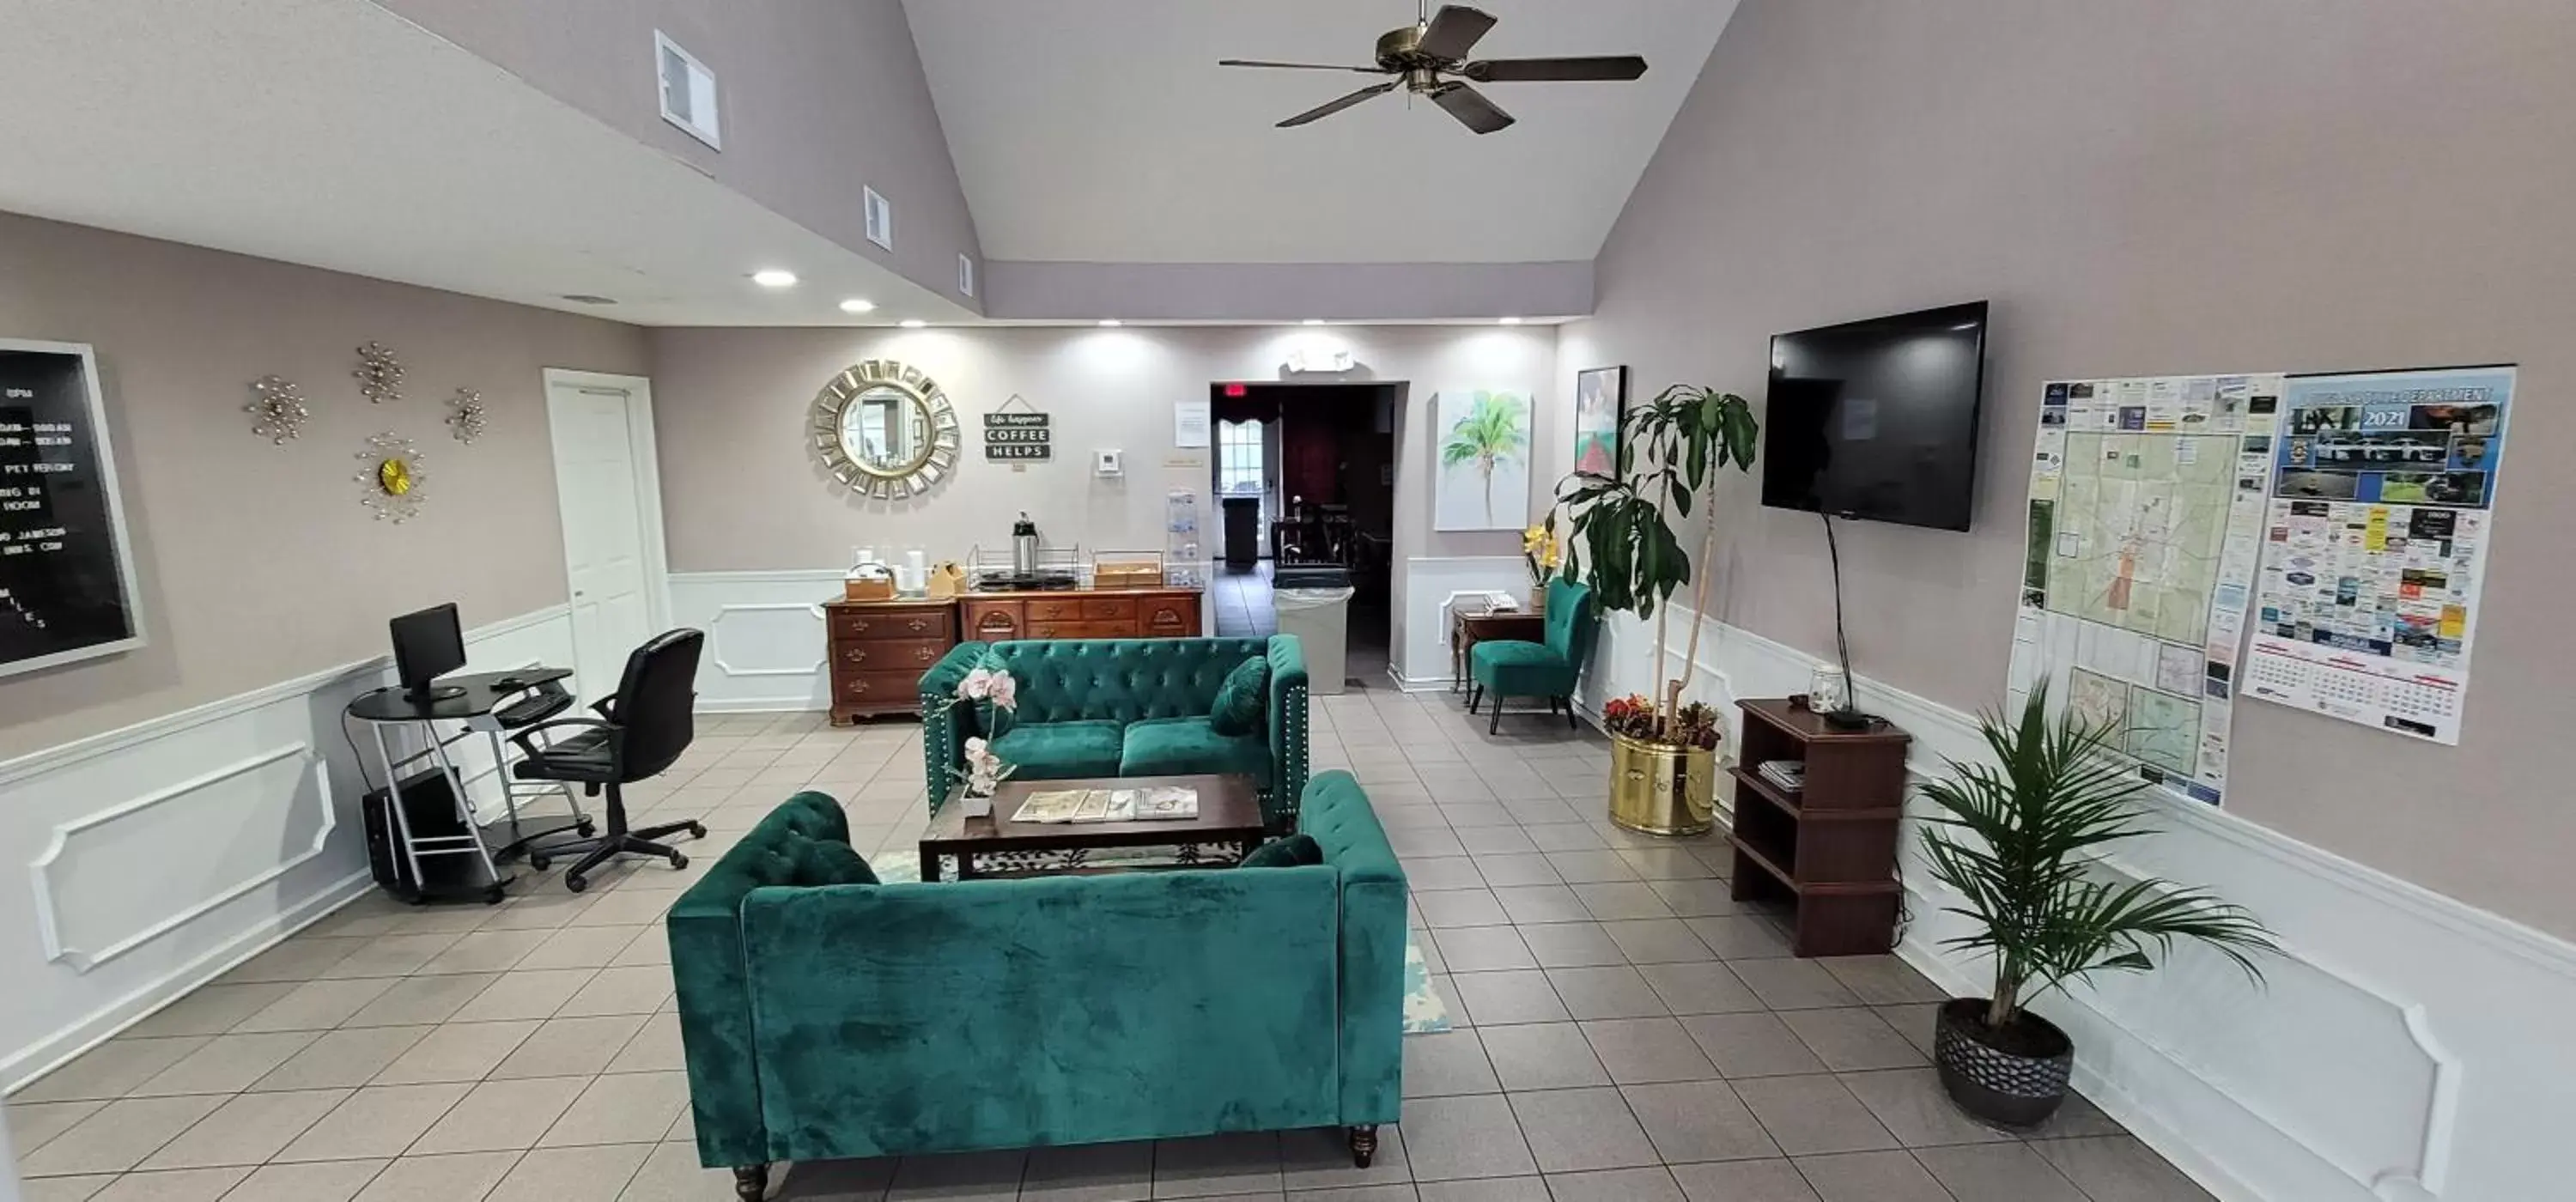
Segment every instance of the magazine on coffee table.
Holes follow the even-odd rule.
[[[1142,789],[1081,789],[1032,792],[1013,815],[1012,822],[1054,824],[1196,819],[1198,812],[1196,790],[1189,788],[1162,787]]]

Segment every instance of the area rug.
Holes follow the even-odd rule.
[[[1403,1030],[1406,1034],[1440,1033],[1450,1030],[1452,1026],[1445,1003],[1432,986],[1426,960],[1412,931],[1408,929],[1404,968],[1405,989],[1402,1012]],[[905,852],[887,852],[870,861],[870,867],[881,883],[917,883],[920,878],[919,856]]]

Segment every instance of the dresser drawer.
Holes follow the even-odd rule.
[[[870,641],[841,640],[834,643],[831,656],[836,671],[861,673],[910,669],[917,673],[927,670],[944,656],[952,643],[944,638],[929,639],[893,639]]]
[[[961,603],[965,637],[972,640],[993,641],[1024,638],[1023,602],[1017,599],[1002,600],[969,600]]]
[[[1075,596],[1033,598],[1026,601],[1026,618],[1031,623],[1047,622],[1078,621],[1084,617],[1084,599]]]
[[[868,610],[836,607],[829,612],[829,629],[833,640],[927,639],[945,641],[953,639],[952,610],[944,606],[934,609]]]
[[[1135,625],[1129,621],[1067,621],[1045,622],[1032,620],[1029,624],[1027,639],[1103,639],[1136,637]]]
[[[920,673],[916,671],[868,671],[864,672],[837,672],[832,676],[836,701],[847,704],[910,708],[918,706]]]
[[[1093,621],[1112,620],[1131,621],[1137,616],[1138,602],[1133,596],[1112,598],[1085,598],[1080,601],[1080,615],[1084,620]]]
[[[1143,633],[1150,637],[1185,637],[1198,635],[1200,631],[1198,607],[1194,598],[1164,598],[1149,600],[1143,604]]]

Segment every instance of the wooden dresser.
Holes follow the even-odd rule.
[[[946,599],[869,602],[833,601],[825,603],[832,723],[845,725],[861,717],[919,713],[919,678],[959,641],[955,601]]]
[[[1095,589],[967,594],[958,603],[963,638],[973,640],[1198,637],[1201,633],[1201,592],[1195,588],[1158,588],[1125,590]]]

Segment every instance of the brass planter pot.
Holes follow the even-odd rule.
[[[1625,829],[1662,836],[1693,836],[1707,833],[1713,826],[1716,751],[1657,743],[1612,733],[1609,817],[1614,824]]]

